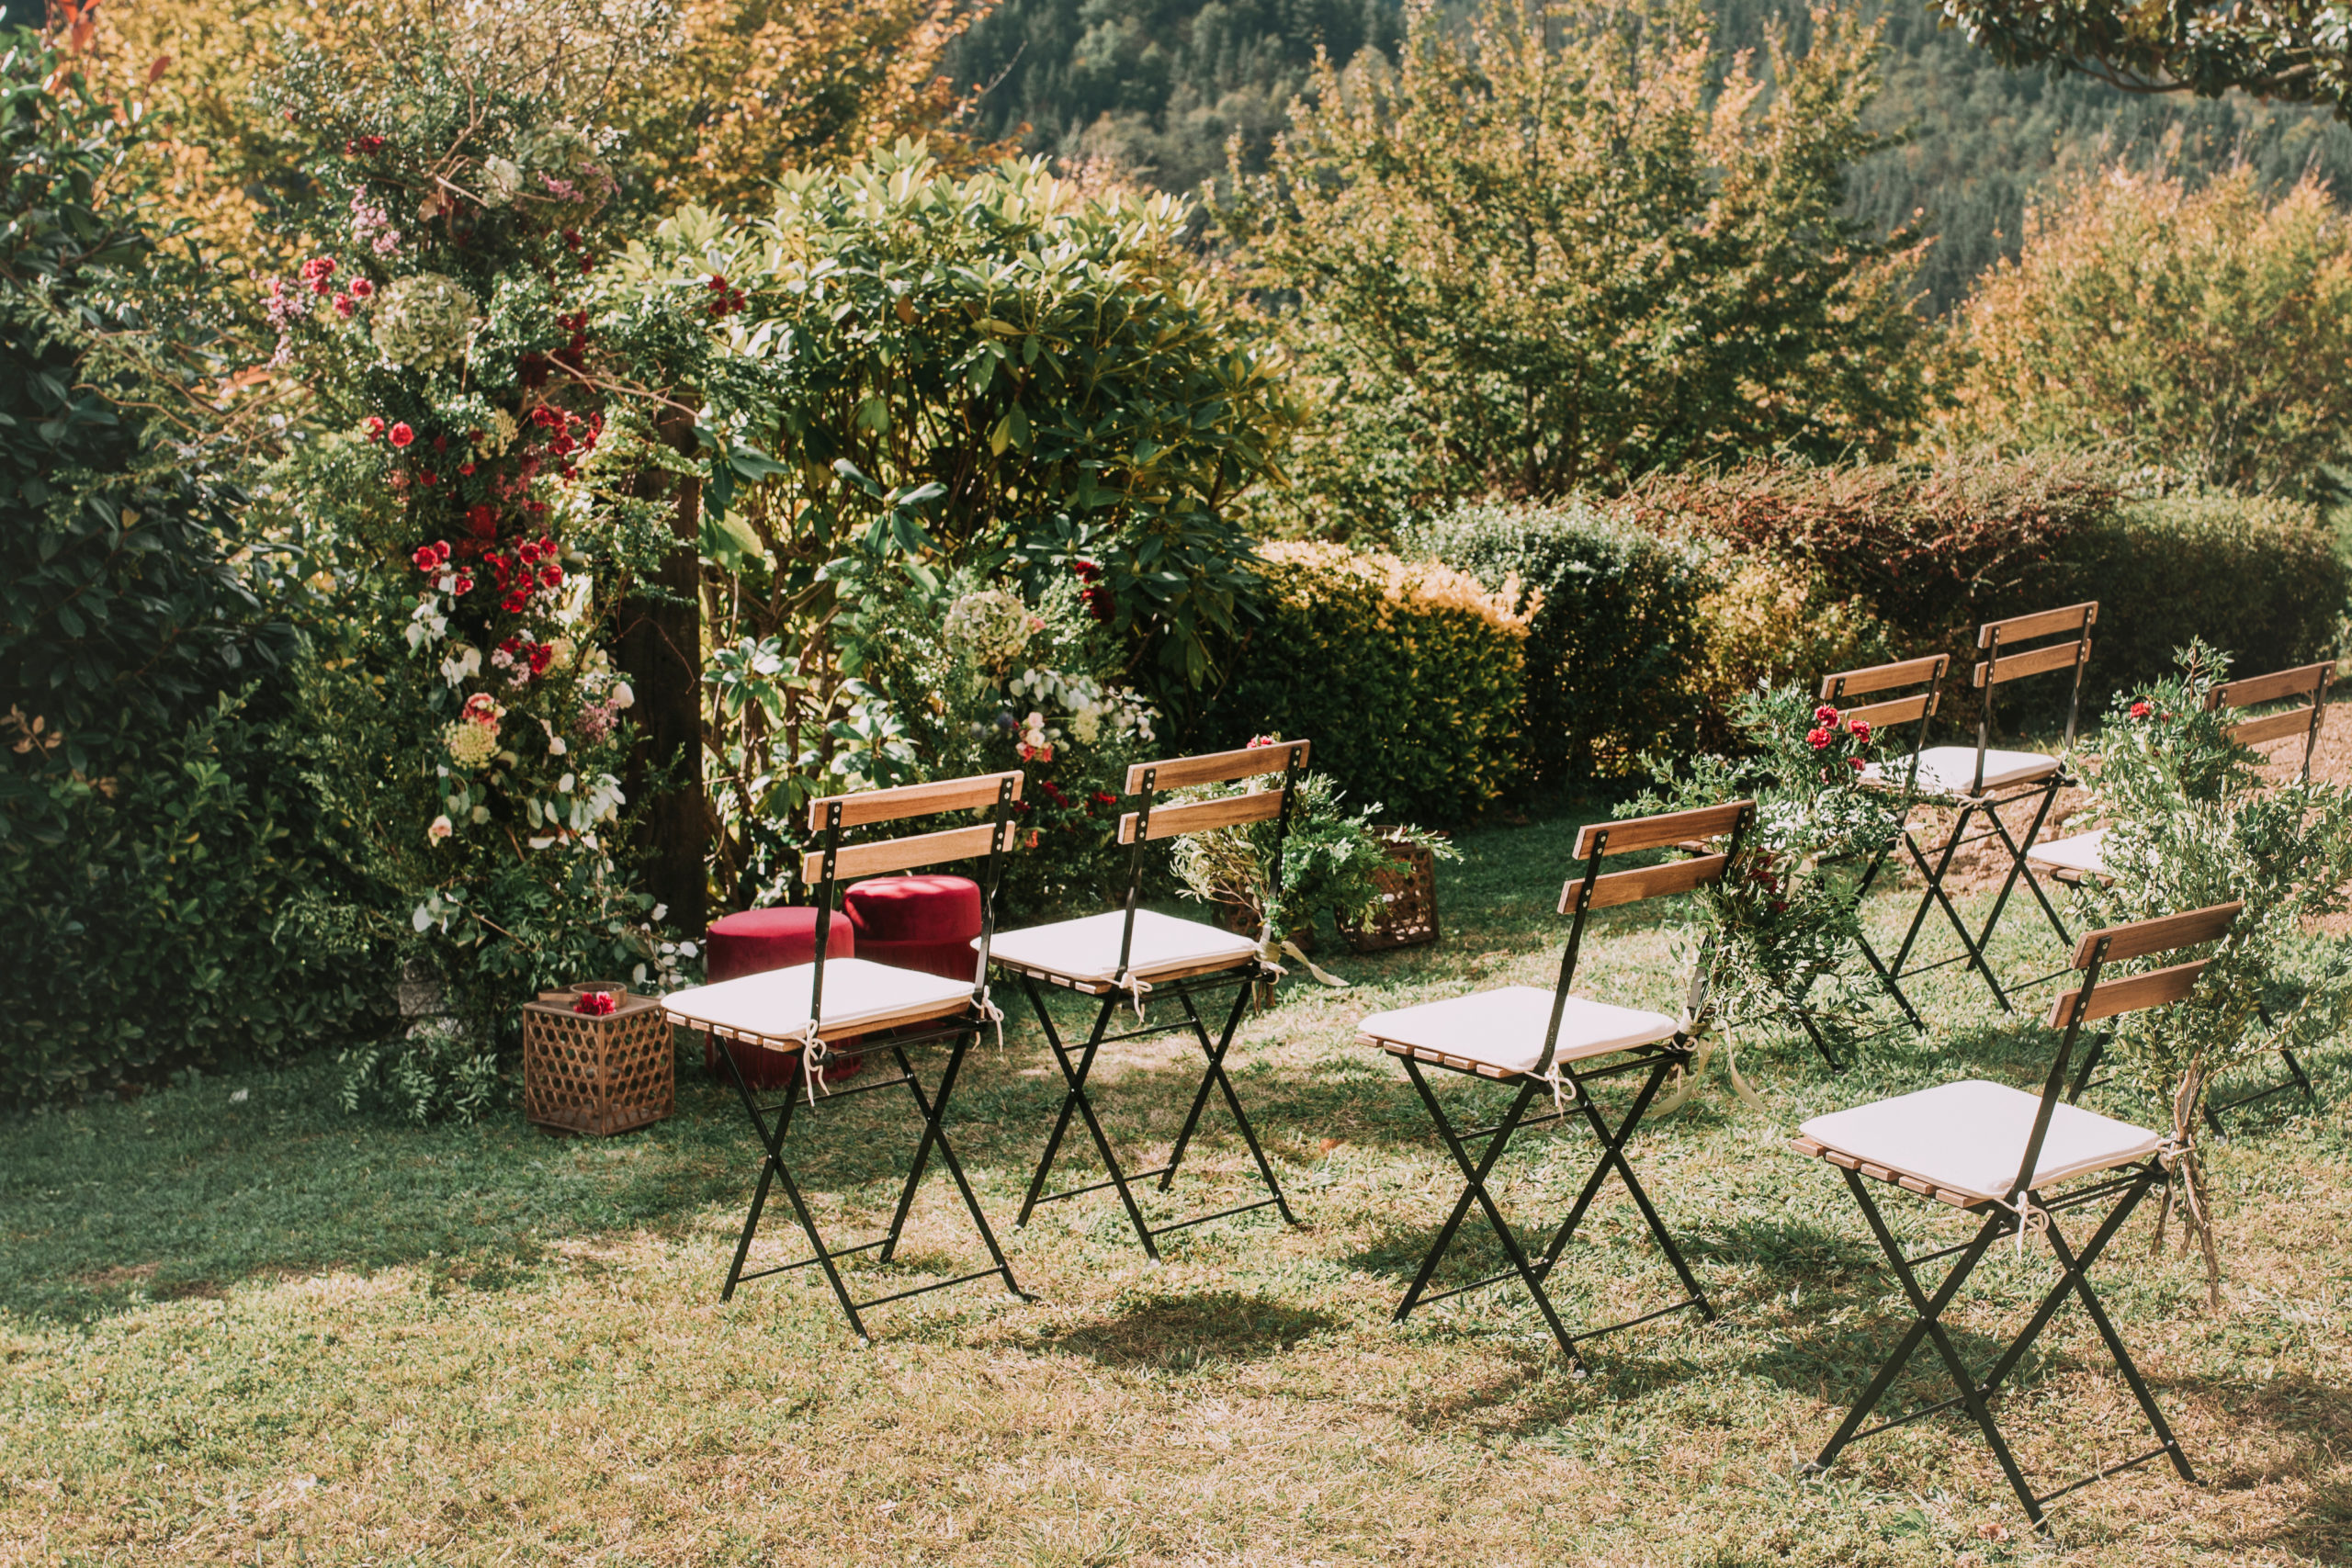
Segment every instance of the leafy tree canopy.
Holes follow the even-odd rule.
[[[2297,0],[2255,6],[2172,0],[2161,5],[2126,5],[2111,0],[2051,5],[2030,0],[1941,0],[1944,12],[1967,36],[2009,66],[2051,65],[2093,77],[2122,90],[2145,93],[2186,92],[2210,97],[2238,88],[2266,98],[2328,106],[2341,118],[2352,118],[2352,49],[2347,49],[2347,18],[2341,5]]]
[[[1867,237],[1842,213],[1844,170],[1874,143],[1859,120],[1872,94],[1875,31],[1815,11],[1811,49],[1799,53],[1774,37],[1763,73],[1744,57],[1719,77],[1704,14],[1676,0],[1569,5],[1494,0],[1464,34],[1423,5],[1413,12],[1397,69],[1322,65],[1262,177],[1241,175],[1225,219],[1258,286],[1285,301],[1305,363],[1327,378],[1333,415],[1322,453],[1343,508],[1414,510],[1466,492],[1536,496],[1621,483],[1653,469],[1784,447],[1824,457],[1891,445],[1920,395],[1905,353],[1917,327],[1905,302],[1902,252]]]

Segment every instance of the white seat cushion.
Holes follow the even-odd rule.
[[[2108,875],[2103,851],[2107,829],[2098,829],[2078,835],[2035,845],[2027,857],[2037,864],[2045,864],[2095,877]]]
[[[1917,752],[1917,787],[1928,795],[1968,795],[1975,772],[1977,754],[1973,747],[1932,747]],[[2060,768],[2057,760],[2042,754],[1987,749],[1984,755],[1983,788],[1988,790],[2050,775]],[[1909,774],[1910,758],[1906,756],[1865,768],[1863,782],[1900,786]]]
[[[1803,1124],[1804,1134],[1820,1144],[1862,1161],[1971,1197],[2007,1201],[2041,1103],[2040,1096],[1984,1080],[1965,1080],[1817,1117]],[[2039,1190],[2077,1175],[2120,1166],[2154,1153],[2161,1144],[2157,1134],[2060,1102],[2055,1110],[2030,1186]]]
[[[1125,913],[1116,911],[996,934],[989,950],[991,962],[1019,971],[1101,990],[1116,986]],[[1202,923],[1140,909],[1136,910],[1127,972],[1141,980],[1237,965],[1253,957],[1259,949],[1256,941]]]
[[[757,1043],[798,1044],[808,1034],[814,965],[798,964],[672,993],[663,999],[670,1021]],[[816,1031],[820,1037],[846,1037],[865,1029],[945,1016],[971,1002],[972,983],[853,958],[829,959],[824,967],[823,1018]]]
[[[1532,1073],[1540,1058],[1556,992],[1531,987],[1509,987],[1367,1016],[1358,1026],[1360,1038],[1395,1051],[1494,1069],[1493,1077]],[[1629,1009],[1571,996],[1565,1003],[1554,1061],[1584,1059],[1671,1038],[1677,1031],[1677,1021],[1661,1013]]]

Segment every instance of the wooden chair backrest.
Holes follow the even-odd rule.
[[[1143,793],[1148,780],[1151,787],[1163,791],[1210,783],[1227,782],[1288,771],[1295,756],[1297,767],[1303,772],[1308,761],[1311,741],[1296,740],[1131,765],[1125,781],[1125,792],[1129,795]]]
[[[1941,680],[1949,668],[1949,655],[1939,654],[1833,673],[1823,678],[1819,694],[1824,701],[1840,708],[1840,722],[1861,721],[1877,729],[1902,723],[1917,723],[1921,729],[1913,745],[1914,752],[1924,744],[1926,726],[1939,707]],[[1906,696],[1846,708],[1845,699],[1910,685],[1924,685],[1924,689]]]
[[[2107,981],[2100,973],[2107,964],[2165,953],[2222,939],[2244,908],[2238,901],[2185,912],[2086,932],[2073,954],[2073,966],[2085,975],[2082,984],[2057,996],[2043,1022],[2062,1034],[2035,1121],[2008,1197],[2013,1203],[2028,1188],[2055,1109],[2064,1092],[2068,1066],[2082,1025],[2136,1010],[2177,1003],[2189,996],[2211,960],[2196,959]]]
[[[809,803],[809,829],[830,835],[828,843],[803,853],[802,882],[814,889],[826,882],[827,855],[831,854],[831,881],[885,874],[991,854],[991,831],[998,834],[997,853],[1015,848],[1013,826],[1009,820],[842,847],[837,829],[960,810],[990,808],[1020,800],[1023,776],[1018,770],[1004,773],[821,798]]]
[[[2096,621],[2098,605],[2095,601],[1983,624],[1979,628],[1978,648],[1989,656],[1973,666],[1973,683],[1979,689],[2055,670],[2080,667],[2087,659],[2090,646],[2089,630]],[[2041,648],[2020,652],[2006,652],[2018,644],[2061,635],[2064,636]]]
[[[1280,902],[1283,857],[1294,787],[1305,775],[1312,742],[1302,739],[1278,741],[1230,750],[1130,765],[1125,780],[1126,794],[1142,798],[1137,810],[1122,814],[1117,841],[1132,848],[1117,974],[1128,972],[1144,867],[1144,844],[1220,828],[1269,820],[1276,824],[1266,931],[1271,935],[1274,907]],[[1282,779],[1238,795],[1165,807],[1156,806],[1156,796],[1166,790],[1260,778],[1281,773]]]
[[[1546,1041],[1534,1070],[1539,1076],[1550,1071],[1589,914],[1593,910],[1692,890],[1720,880],[1737,852],[1741,838],[1754,818],[1755,802],[1745,798],[1717,806],[1584,826],[1576,840],[1576,854],[1585,862],[1584,873],[1565,886],[1558,908],[1574,918],[1561,966]],[[1604,874],[1600,868],[1607,856],[1668,846],[1698,850],[1686,860]],[[1690,981],[1685,1007],[1694,1018],[1703,1007],[1708,963],[1703,951]],[[1725,841],[1720,852],[1707,852],[1717,839]]]
[[[2325,711],[2334,669],[2333,661],[2323,661],[2220,684],[2208,693],[2208,705],[2214,710],[2248,707],[2290,697],[2309,699],[2283,711],[2241,721],[2229,727],[2228,735],[2238,744],[2250,747],[2290,736],[2302,735],[2306,740],[2302,773],[2308,774]]]

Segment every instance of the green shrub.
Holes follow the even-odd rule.
[[[1266,548],[1264,618],[1236,652],[1231,678],[1206,719],[1211,742],[1237,746],[1259,732],[1311,739],[1315,768],[1332,776],[1354,805],[1380,804],[1391,818],[1457,821],[1499,795],[1518,776],[1523,650],[1529,623],[1516,592],[1488,591],[1471,576],[1433,561],[1411,561],[1329,544],[1291,543]]]
[[[2330,530],[2312,505],[2279,499],[2202,493],[2130,502],[2096,519],[2064,551],[2074,579],[2073,596],[2101,601],[2091,669],[2092,683],[2104,691],[2155,681],[2172,668],[2174,652],[2197,637],[2230,652],[2235,671],[2248,676],[2327,655],[2352,584]]]
[[[1597,774],[1623,773],[1642,750],[1687,743],[1706,705],[1693,679],[1705,658],[1699,611],[1718,576],[1702,548],[1611,520],[1581,501],[1544,505],[1467,504],[1416,531],[1408,548],[1473,576],[1492,592],[1506,592],[1511,582],[1540,596],[1526,636],[1521,749],[1527,781],[1552,788]]]
[[[276,729],[253,721],[233,698],[115,773],[90,779],[51,767],[10,767],[0,780],[0,801],[13,830],[0,840],[0,907],[11,910],[12,961],[1,968],[0,1104],[25,1103],[149,1079],[183,1066],[282,1060],[390,1019],[391,964],[359,917],[330,900],[336,876],[321,850],[322,826]]]
[[[1792,684],[1816,692],[1822,674],[1902,658],[1902,642],[1860,595],[1837,599],[1819,579],[1767,559],[1752,558],[1738,564],[1700,600],[1695,613],[1700,654],[1691,697],[1702,710],[1707,743],[1722,749],[1736,746],[1741,727],[1735,714],[1760,688]]]

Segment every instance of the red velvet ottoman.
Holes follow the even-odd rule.
[[[849,922],[856,933],[856,955],[864,960],[969,981],[974,976],[978,956],[970,945],[982,930],[982,900],[978,886],[967,877],[942,874],[911,874],[873,878],[847,887],[842,902]]]
[[[723,917],[707,928],[706,955],[707,980],[713,983],[814,961],[818,910],[810,906],[747,910]],[[751,1088],[764,1089],[780,1088],[790,1075],[792,1057],[785,1054],[729,1044]],[[854,922],[835,913],[827,926],[827,958],[860,957]],[[706,1041],[706,1066],[714,1073],[718,1073],[718,1041]],[[854,1071],[856,1065],[845,1063],[828,1069],[828,1079]],[[837,1049],[856,1043],[854,1040],[834,1043]]]

